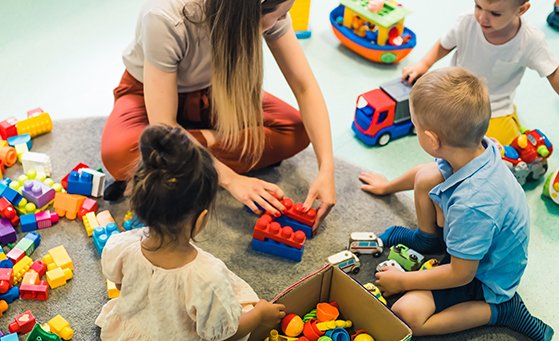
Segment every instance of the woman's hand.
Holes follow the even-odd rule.
[[[336,202],[336,196],[333,170],[331,171],[321,170],[311,185],[306,199],[303,205],[303,207],[307,210],[312,207],[315,200],[319,200],[320,204],[317,210],[317,218],[313,227],[313,231],[315,230],[329,213]]]
[[[276,185],[262,180],[234,173],[234,174],[229,182],[224,188],[236,199],[251,209],[257,215],[264,213],[258,208],[257,204],[267,212],[277,217],[279,217],[285,208],[280,201],[284,195],[283,191]]]

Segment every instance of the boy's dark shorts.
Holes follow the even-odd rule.
[[[475,277],[471,282],[463,286],[454,288],[438,290],[433,290],[432,293],[435,305],[435,313],[438,313],[450,307],[460,303],[471,301],[483,301],[485,300],[483,292],[482,283]],[[446,264],[450,262],[450,258],[447,254],[441,262],[441,264]]]

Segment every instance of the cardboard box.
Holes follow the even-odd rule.
[[[347,320],[351,320],[355,329],[365,329],[377,341],[393,341],[410,340],[412,333],[410,328],[403,322],[389,309],[356,281],[338,268],[329,265],[304,278],[279,294],[273,301],[286,305],[286,313],[295,313],[301,317],[316,307],[317,303],[334,301],[338,304],[341,316]],[[270,328],[258,328],[251,335],[248,341],[262,341],[269,336]],[[277,325],[276,330],[281,330]]]

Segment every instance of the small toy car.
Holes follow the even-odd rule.
[[[343,271],[347,273],[352,272],[350,273],[357,274],[360,270],[360,263],[359,259],[355,254],[347,250],[345,250],[330,256],[327,258],[327,262],[332,265],[339,267]]]
[[[559,205],[559,167],[557,170],[548,176],[544,185],[543,190],[543,195],[551,199],[555,204]]]
[[[375,233],[369,232],[355,232],[351,233],[348,245],[348,250],[359,256],[362,254],[371,254],[375,257],[380,257],[383,251],[383,243],[381,239],[377,237]]]
[[[367,283],[363,285],[363,287],[373,294],[376,297],[384,304],[387,305],[387,301],[386,300],[382,295],[379,289],[372,283]]]
[[[439,261],[438,260],[433,258],[428,260],[421,266],[420,270],[426,270],[430,269],[439,265]]]
[[[400,271],[405,272],[404,268],[397,262],[394,260],[387,260],[378,264],[376,268],[376,271],[382,271],[383,268],[388,267],[393,267]]]
[[[394,260],[400,264],[405,270],[410,271],[414,271],[419,269],[424,260],[424,256],[414,250],[409,248],[403,244],[399,244],[391,247],[388,259]]]

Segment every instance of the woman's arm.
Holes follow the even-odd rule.
[[[555,90],[558,95],[559,93],[559,68],[556,68],[554,72],[547,77],[554,90]]]
[[[336,200],[334,184],[334,167],[330,123],[325,102],[316,80],[292,29],[285,34],[277,40],[268,41],[268,45],[277,63],[294,94],[298,103],[304,125],[314,149],[317,158],[319,169],[319,175],[311,186],[304,204],[306,208],[311,207],[314,200],[318,199],[321,203],[318,214],[316,226],[320,223],[334,205]]]

